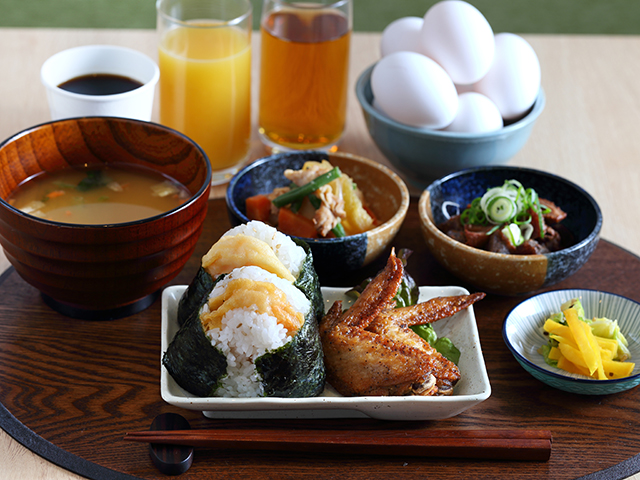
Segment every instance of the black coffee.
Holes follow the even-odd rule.
[[[136,80],[123,76],[111,74],[90,74],[73,78],[57,86],[64,90],[75,93],[89,95],[112,95],[127,92],[138,88],[144,84]]]

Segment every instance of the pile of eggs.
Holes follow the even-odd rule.
[[[404,17],[393,22],[384,29],[381,40],[381,58],[372,70],[371,85],[374,98],[374,108],[396,121],[413,127],[467,133],[482,133],[501,129],[506,122],[512,122],[524,116],[532,106],[539,94],[541,74],[537,55],[529,43],[520,36],[510,33],[494,34],[490,24],[477,8],[462,0],[447,0],[434,4],[423,17]]]

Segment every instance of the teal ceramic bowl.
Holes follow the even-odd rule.
[[[535,378],[552,387],[572,393],[587,395],[604,395],[618,393],[636,387],[640,382],[640,304],[630,299],[611,293],[582,289],[564,289],[542,293],[532,297],[519,304],[506,317],[502,331],[504,341],[520,365]],[[601,317],[617,320],[621,331],[628,341],[632,360],[636,365],[631,376],[624,379],[596,380],[583,376],[569,373],[546,364],[538,349],[549,341],[540,328],[552,313],[559,312],[561,304],[573,298],[579,298],[585,310],[585,314],[588,318]]]
[[[467,168],[505,164],[522,148],[528,139],[536,120],[544,109],[545,97],[542,88],[530,112],[523,118],[494,132],[479,134],[470,134],[423,129],[409,126],[396,122],[380,112],[372,106],[373,96],[370,79],[374,65],[363,72],[356,83],[356,95],[361,106],[370,136],[381,151],[407,182],[418,188],[423,189],[437,179],[451,173]]]

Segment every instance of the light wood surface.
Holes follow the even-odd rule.
[[[531,139],[509,164],[531,167],[555,173],[580,185],[594,197],[601,207],[604,218],[602,237],[636,254],[640,254],[640,222],[634,219],[633,201],[638,198],[640,179],[640,136],[637,131],[640,120],[640,65],[635,58],[640,50],[640,36],[583,36],[525,35],[541,59],[542,81],[547,97],[547,105],[533,130]],[[138,49],[156,59],[156,37],[154,31],[144,30],[0,29],[0,61],[3,73],[0,77],[0,139],[4,139],[30,126],[48,121],[49,115],[45,92],[39,80],[40,65],[51,55],[68,47],[87,44],[114,44]],[[38,457],[0,430],[0,479],[46,478],[55,480],[80,478]],[[351,87],[350,92],[347,131],[340,149],[387,163],[368,135],[359,106]],[[358,33],[354,35],[352,46],[351,85],[364,69],[378,59],[379,34]],[[251,161],[266,154],[257,140],[254,128]],[[258,63],[258,35],[254,35],[254,66]],[[0,254],[0,272],[8,266],[5,257]],[[225,189],[217,188],[213,194],[220,196]],[[258,95],[254,88],[254,101]]]

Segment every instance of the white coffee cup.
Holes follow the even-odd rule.
[[[73,48],[59,52],[48,59],[41,68],[41,80],[46,89],[52,120],[67,118],[89,116],[116,116],[151,121],[155,88],[159,78],[159,70],[157,65],[152,59],[140,52],[124,47],[104,45],[88,45]],[[141,82],[142,86],[126,92],[108,95],[89,95],[70,92],[58,86],[74,78],[93,74],[107,74],[123,76]]]

